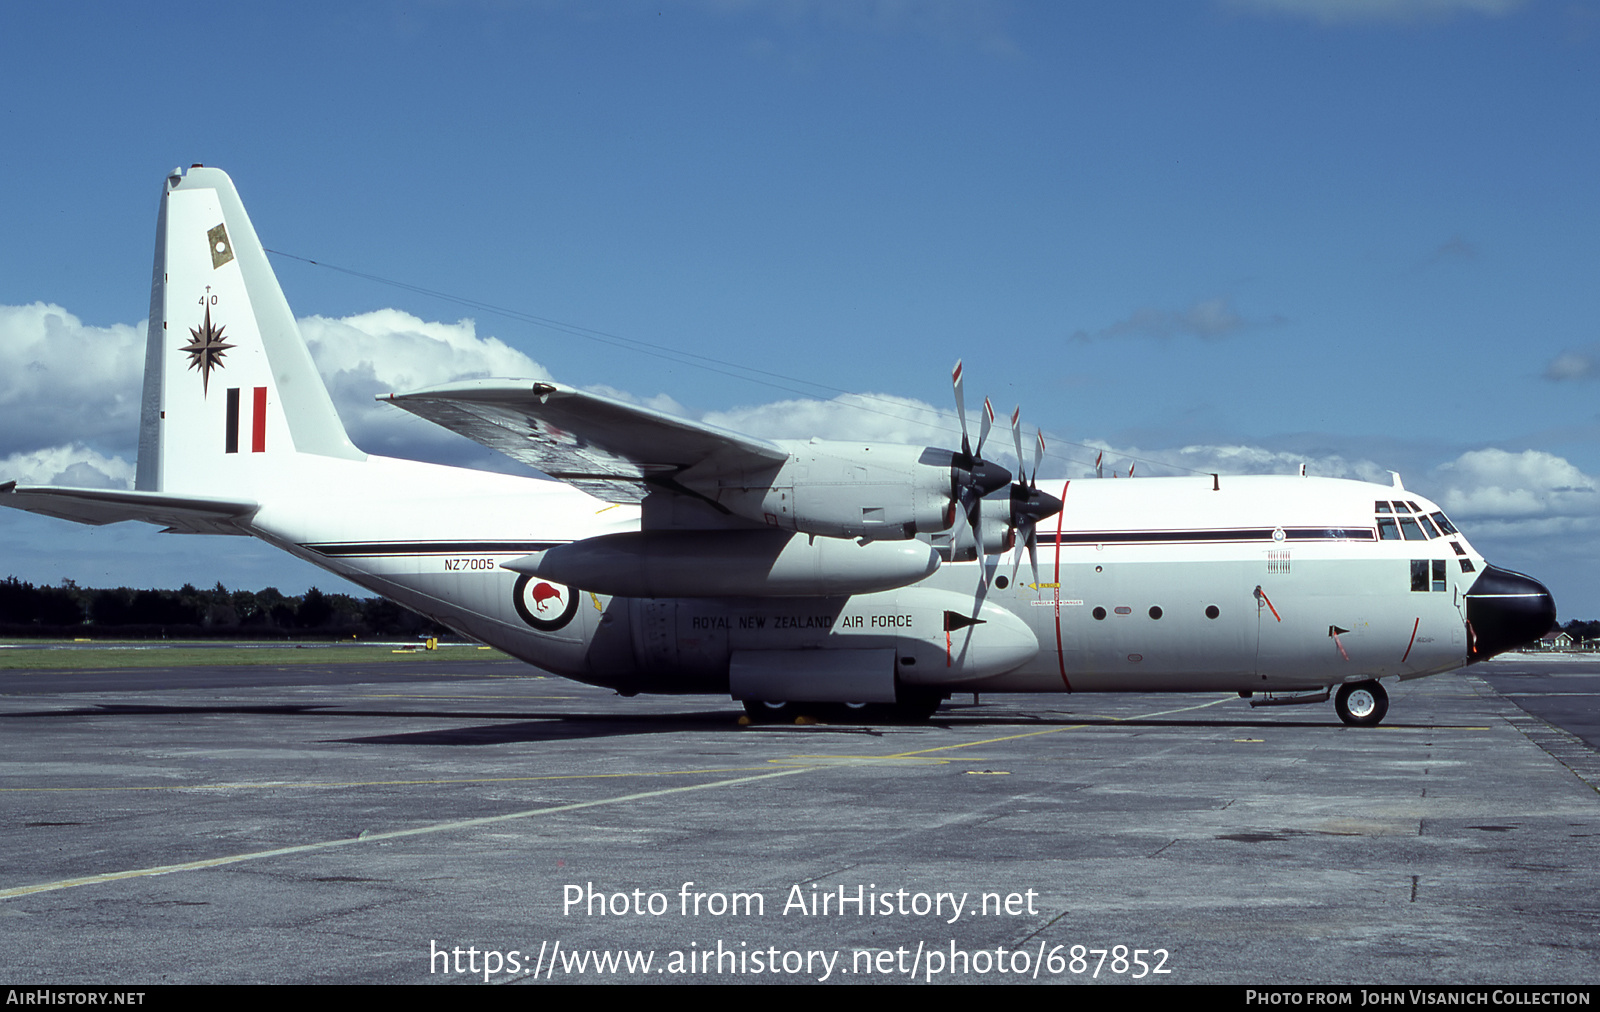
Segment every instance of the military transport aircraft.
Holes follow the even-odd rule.
[[[91,525],[138,519],[180,534],[253,535],[535,666],[623,693],[731,693],[755,718],[776,718],[818,705],[869,704],[925,717],[953,692],[1237,692],[1260,703],[1333,701],[1344,723],[1375,726],[1388,710],[1382,679],[1404,680],[1455,669],[1537,638],[1554,624],[1554,600],[1538,581],[1487,564],[1436,504],[1401,487],[1299,475],[1039,481],[1042,437],[1027,481],[981,456],[993,415],[986,401],[977,448],[967,438],[959,363],[953,382],[964,431],[961,448],[752,438],[547,381],[478,380],[389,395],[390,402],[505,453],[556,479],[521,477],[367,455],[350,442],[229,176],[199,165],[166,178],[158,222],[135,491],[0,484],[3,504]],[[1019,417],[1011,419],[1019,470],[1024,466]]]

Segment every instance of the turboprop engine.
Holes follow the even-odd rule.
[[[720,530],[644,531],[600,536],[557,547],[504,563],[504,568],[605,595],[642,598],[793,597],[841,596],[890,590],[918,582],[935,571],[941,562],[935,549],[920,540],[858,541],[760,529],[752,530]]]
[[[673,482],[735,515],[781,529],[836,538],[899,540],[949,529],[955,521],[958,504],[975,492],[979,498],[1005,486],[1012,476],[1000,465],[950,450],[901,444],[877,444],[815,440],[773,442],[788,453],[787,460],[773,468],[724,470],[715,458],[674,475]]]

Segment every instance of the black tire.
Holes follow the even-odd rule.
[[[929,691],[910,691],[902,687],[892,711],[899,721],[918,723],[931,719],[946,697],[941,693]]]
[[[751,700],[744,700],[742,705],[751,723],[790,723],[799,715],[798,705],[790,702]]]
[[[1377,726],[1387,713],[1388,705],[1387,693],[1376,679],[1342,685],[1335,696],[1335,709],[1342,722],[1350,726],[1369,727]]]

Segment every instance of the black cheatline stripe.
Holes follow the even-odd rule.
[[[327,557],[420,555],[484,553],[528,553],[550,549],[563,542],[467,541],[397,541],[387,542],[306,544],[301,547]]]
[[[1327,540],[1375,541],[1375,535],[1371,528],[1285,528],[1286,539],[1290,541]]]
[[[1039,533],[1039,541],[1043,544],[1112,544],[1231,543],[1273,540],[1274,528],[1251,529],[1070,532],[1066,531],[1057,534]],[[1374,541],[1373,530],[1358,528],[1284,528],[1286,542],[1325,540]]]
[[[228,388],[226,395],[225,453],[238,453],[239,418],[240,388]]]

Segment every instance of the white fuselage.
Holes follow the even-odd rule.
[[[947,564],[913,587],[848,597],[623,599],[532,581],[500,565],[557,544],[638,529],[639,508],[605,503],[562,483],[376,457],[361,461],[303,457],[306,469],[292,490],[276,489],[250,524],[258,536],[461,632],[555,673],[629,692],[727,691],[730,657],[810,650],[893,651],[901,682],[948,691],[1285,691],[1391,676],[1414,678],[1460,667],[1469,659],[1464,594],[1485,566],[1461,534],[1383,539],[1377,523],[1404,507],[1433,514],[1437,506],[1403,489],[1352,481],[1301,477],[1157,478],[1042,483],[1065,507],[1040,529],[1038,585],[1025,559],[1013,583],[1011,558],[991,559],[980,594],[979,563]]]

